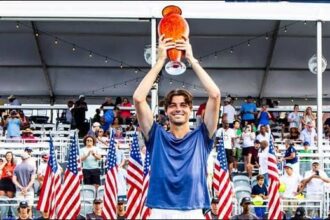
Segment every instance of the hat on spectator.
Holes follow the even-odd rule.
[[[29,207],[28,202],[26,201],[21,201],[19,204],[19,208],[25,208]]]
[[[8,96],[9,101],[10,99],[14,99],[17,98],[13,95],[9,95],[11,96]]]
[[[32,152],[34,150],[30,147],[28,146],[26,147],[25,147],[24,151],[27,152]]]
[[[126,202],[127,202],[125,198],[121,197],[118,197],[118,202],[116,203],[121,204],[126,204]]]
[[[94,198],[93,204],[99,204],[103,202],[102,199],[96,198],[95,200]]]
[[[231,98],[230,97],[226,97],[224,100],[224,102],[231,102]]]
[[[42,152],[41,155],[42,159],[46,159],[46,161],[49,157],[49,156],[47,152]]]
[[[79,99],[84,98],[85,98],[85,94],[84,96],[83,94],[79,96]]]
[[[260,142],[257,138],[254,142],[256,144],[260,144]]]
[[[284,168],[288,167],[289,168],[293,169],[293,165],[289,163],[288,163],[284,165]]]
[[[30,158],[30,156],[27,152],[23,152],[21,155],[22,160],[26,160],[26,159]]]
[[[295,216],[299,217],[303,217],[305,214],[305,209],[302,207],[298,207],[296,210]]]
[[[249,197],[243,197],[241,201],[240,205],[242,205],[246,203],[251,204],[252,202],[251,198]]]
[[[306,140],[303,144],[303,146],[310,146],[310,143],[307,141]]]
[[[319,161],[317,160],[313,160],[312,162],[312,166],[314,164],[319,164]]]
[[[252,99],[252,96],[247,96],[247,99]]]
[[[211,201],[212,205],[214,203],[218,204],[216,203],[219,203],[219,199],[217,198],[212,198],[212,203]]]

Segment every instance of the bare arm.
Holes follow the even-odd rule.
[[[176,41],[176,48],[180,50],[185,50],[186,54],[186,58],[191,65],[194,71],[201,82],[203,86],[206,90],[208,95],[208,99],[206,105],[204,117],[204,122],[206,126],[209,133],[209,137],[212,137],[216,131],[219,117],[220,101],[221,95],[220,90],[218,87],[209,75],[201,66],[198,61],[193,55],[192,48],[189,42],[189,38],[185,40],[180,40]]]
[[[159,39],[159,48],[158,46],[159,57],[156,63],[143,79],[133,94],[133,98],[137,116],[138,121],[144,136],[148,139],[148,135],[153,123],[153,114],[146,100],[146,98],[154,83],[166,60],[167,56],[167,49],[174,48],[174,42],[172,42],[170,38],[166,38],[162,35]]]

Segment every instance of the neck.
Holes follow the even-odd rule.
[[[118,215],[120,216],[124,216],[125,214],[124,210],[122,211],[118,211]]]
[[[182,138],[190,131],[189,127],[189,123],[185,123],[185,124],[179,126],[172,124],[170,126],[170,132],[177,138]]]
[[[103,215],[102,214],[102,210],[101,209],[99,210],[95,210],[94,213],[99,216]]]
[[[249,214],[249,210],[247,209],[243,209],[243,214]]]

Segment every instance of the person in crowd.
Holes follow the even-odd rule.
[[[228,124],[227,120],[222,120],[222,123],[223,127],[218,129],[216,132],[216,139],[219,141],[222,136],[223,138],[223,142],[226,154],[227,161],[230,175],[233,172],[237,172],[237,170],[233,170],[234,156],[233,148],[234,144],[234,139],[236,136],[234,130],[229,127],[229,122]]]
[[[36,218],[33,219],[40,220],[49,220],[50,219],[49,216],[49,212],[40,212],[41,214],[42,215]]]
[[[36,177],[35,172],[36,174],[35,166],[33,166],[27,161],[31,157],[30,156],[27,152],[23,152],[21,155],[22,162],[15,167],[13,176],[12,180],[16,187],[16,198],[21,201],[27,200],[30,207],[31,208],[33,204],[34,200],[34,193],[33,184]]]
[[[96,134],[101,127],[101,124],[98,122],[94,122],[92,125],[91,129],[89,130],[87,135],[95,137],[96,135]]]
[[[242,131],[240,127],[240,122],[238,121],[234,121],[233,124],[233,130],[235,135],[234,140],[233,148],[234,150],[234,160],[233,169],[237,171],[238,169],[238,162],[241,161],[242,161],[242,148],[241,143]]]
[[[214,219],[218,219],[218,215],[219,207],[218,208],[219,199],[215,198],[213,198],[211,202],[211,218]]]
[[[21,121],[21,128],[22,130],[26,129],[30,127],[30,123],[29,119],[24,113],[22,110],[19,110],[18,113],[20,117]]]
[[[228,97],[224,99],[223,114],[226,114],[228,122],[230,126],[230,128],[233,128],[233,124],[235,120],[236,112],[235,108],[231,105],[231,97]]]
[[[65,109],[62,113],[62,117],[60,117],[64,119],[62,119],[62,123],[69,124],[73,127],[75,126],[75,123],[72,112],[73,111],[74,103],[72,100],[69,100],[67,103],[67,109]]]
[[[101,174],[99,162],[102,158],[101,153],[98,147],[96,147],[96,141],[95,137],[88,135],[83,139],[83,142],[85,146],[85,147],[80,150],[80,158],[82,162],[83,174],[83,180],[84,184],[89,185],[94,185],[96,189],[97,191],[97,189],[100,184],[100,176]]]
[[[17,139],[21,137],[20,128],[20,127],[22,123],[21,119],[19,115],[16,110],[12,110],[6,120],[4,125],[6,126],[7,130],[7,138]]]
[[[103,202],[102,199],[94,199],[93,204],[93,209],[92,213],[87,213],[86,216],[86,220],[103,220],[102,213],[103,206]]]
[[[10,198],[13,198],[15,194],[16,190],[15,185],[12,180],[15,167],[16,167],[16,163],[15,162],[13,153],[11,151],[7,151],[5,155],[6,162],[1,165],[0,166],[1,175],[0,184],[0,196],[6,196]]]
[[[42,152],[41,154],[41,158],[40,163],[37,170],[37,179],[39,183],[39,186],[38,193],[37,193],[38,195],[42,187],[46,172],[48,161],[49,156],[47,152]]]
[[[111,97],[106,97],[105,100],[104,104],[103,102],[102,105],[100,107],[101,110],[103,110],[103,114],[105,114],[108,109],[104,109],[104,107],[115,107],[115,104],[113,102]]]
[[[269,112],[268,111],[268,106],[266,105],[262,105],[262,107],[259,113],[258,114],[257,118],[258,120],[258,129],[259,131],[261,126],[266,126],[270,132],[270,124],[271,116]]]
[[[299,137],[299,133],[301,126],[301,116],[299,112],[299,105],[295,104],[297,105],[294,105],[294,111],[289,114],[287,118],[289,125],[290,139],[297,139]]]
[[[271,133],[267,132],[267,127],[263,125],[260,128],[260,132],[256,137],[256,139],[260,141],[260,142],[265,141],[267,141],[269,145],[270,138],[270,134]]]
[[[268,141],[264,140],[260,142],[260,149],[258,153],[258,158],[259,170],[259,174],[263,175],[264,176],[264,180],[263,181],[268,188],[268,162],[269,146]]]
[[[312,200],[322,200],[324,193],[324,188],[326,183],[330,183],[330,180],[327,175],[324,171],[320,169],[320,165],[318,160],[314,160],[312,163],[312,168],[311,170],[306,172],[304,176],[304,178],[301,183],[302,184],[302,188],[306,188],[306,198]],[[313,217],[315,216],[319,216],[319,210],[313,208],[308,210],[311,214],[309,215]],[[312,203],[310,207],[314,207],[319,205],[319,203]]]
[[[22,135],[21,137],[24,141],[24,143],[36,143],[38,142],[38,138],[34,136],[33,132],[30,128],[26,128],[26,129],[22,131]]]
[[[18,218],[16,219],[21,220],[32,220],[31,216],[32,214],[31,208],[28,203],[27,201],[22,201],[19,203],[19,207],[17,208],[18,214]]]
[[[79,129],[80,135],[81,136],[82,136],[87,133],[88,129],[86,129],[85,121],[86,117],[86,112],[88,111],[88,107],[86,102],[85,101],[85,97],[84,95],[80,95],[78,100],[76,101],[73,109],[72,110],[73,116],[76,124],[76,128]]]
[[[299,140],[300,139],[303,144],[303,142],[307,142],[309,143],[311,147],[316,147],[315,142],[317,139],[317,134],[315,129],[312,125],[311,122],[307,122],[307,125],[306,123],[305,127],[300,134]]]
[[[294,143],[292,141],[287,139],[286,141],[285,139],[285,147],[286,149],[284,157],[280,160],[285,162],[285,164],[291,164],[294,170],[294,172],[299,174],[300,173],[299,164],[297,153],[296,148],[295,150]]]
[[[250,179],[252,178],[253,170],[259,167],[259,161],[258,154],[260,147],[260,142],[257,140],[255,140],[254,143],[254,147],[250,147],[248,152],[247,161],[247,170],[248,176]]]
[[[251,125],[247,125],[244,129],[244,131],[242,134],[242,138],[243,142],[242,147],[242,152],[244,163],[244,170],[247,171],[248,171],[248,156],[251,148],[254,148],[255,134],[252,129]]]
[[[116,108],[117,107],[121,105],[122,101],[122,97],[118,96],[117,98],[116,96],[115,103]]]
[[[100,109],[96,109],[95,111],[95,115],[93,117],[92,122],[96,122],[101,123],[101,117],[100,113],[101,115],[101,110]]]
[[[127,219],[126,215],[125,206],[126,200],[121,197],[118,198],[117,207],[117,218],[118,220],[122,219],[120,220],[125,220]]]
[[[252,220],[256,220],[260,219],[254,214],[250,212],[251,208],[250,206],[252,202],[250,197],[243,197],[240,203],[240,205],[242,208],[242,213],[234,216],[230,219],[235,220],[243,220],[247,219]]]
[[[131,115],[131,110],[120,109],[120,117],[122,118],[123,122],[123,124],[128,124],[130,123],[132,114]],[[128,98],[123,98],[123,102],[120,105],[120,107],[132,107],[132,105],[129,101]]]
[[[295,215],[290,219],[293,220],[306,220],[313,219],[311,218],[307,216],[306,217],[306,212],[304,207],[298,207],[296,210]]]
[[[204,103],[200,104],[198,109],[196,113],[196,125],[199,126],[203,121],[205,111],[206,103],[207,102],[202,102]]]
[[[126,161],[124,153],[124,151],[118,147],[121,145],[117,141],[116,148],[116,159],[118,170],[117,180],[118,184],[118,196],[123,196],[125,197],[127,193],[127,186],[126,182],[127,172],[125,168]]]
[[[325,119],[323,125],[323,129],[325,134],[325,138],[328,139],[330,139],[330,117],[326,116],[325,115]]]
[[[122,130],[122,127],[120,121],[121,123],[121,118],[119,117],[115,117],[112,125],[111,126],[112,129],[117,129],[115,130],[119,129]]]
[[[255,123],[255,115],[257,114],[257,110],[256,105],[253,101],[253,98],[250,96],[248,96],[246,102],[243,103],[240,110],[242,119],[242,127],[244,127],[248,124]]]
[[[252,187],[251,196],[253,198],[257,197],[258,196],[262,198],[263,200],[267,200],[268,198],[268,192],[267,187],[264,183],[264,179],[265,179],[263,175],[259,174],[257,177],[257,184]],[[255,207],[255,211],[256,215],[260,218],[263,219],[264,215],[265,215],[266,209],[265,207]],[[266,202],[264,202],[263,205],[266,205]],[[261,142],[264,143],[266,142]]]
[[[12,106],[21,106],[21,102],[13,95],[10,95],[8,98],[8,104]]]
[[[311,165],[311,157],[304,157],[304,155],[309,155],[313,153],[314,152],[310,149],[310,145],[308,141],[304,141],[306,142],[303,142],[303,149],[298,151],[298,153],[300,156],[299,161],[300,165],[300,169],[301,173],[305,173],[306,171],[310,169]]]
[[[102,148],[106,148],[109,147],[109,139],[106,135],[103,129],[104,128],[99,128],[95,133],[95,137],[97,142],[97,146]]]
[[[313,114],[312,109],[311,107],[307,107],[305,111],[301,120],[302,126],[305,127],[310,121],[310,125],[314,127],[312,128],[315,128],[316,122],[316,116]]]
[[[24,152],[25,152],[30,156],[27,160],[27,163],[31,164],[31,167],[32,165],[35,169],[36,171],[37,162],[36,164],[36,159],[37,158],[33,157],[32,153],[33,151],[32,147],[28,147],[30,146],[26,147],[25,146]]]
[[[194,58],[191,46],[188,39],[184,39],[173,42],[171,38],[165,38],[163,34],[159,39],[158,50],[159,57],[156,63],[143,79],[135,91],[133,96],[138,120],[146,140],[147,151],[152,152],[151,159],[151,167],[157,167],[157,169],[153,169],[150,175],[149,189],[146,206],[152,209],[150,218],[154,218],[161,219],[175,216],[177,218],[193,218],[200,219],[204,218],[202,208],[210,209],[210,202],[206,180],[207,160],[213,145],[212,137],[215,134],[218,122],[221,94],[219,89],[211,78],[200,65],[197,59]],[[170,132],[165,132],[162,127],[153,120],[153,114],[146,100],[147,96],[166,61],[167,57],[167,49],[174,48],[185,51],[185,57],[191,65],[193,70],[206,90],[208,96],[208,100],[206,105],[203,123],[193,131],[190,130],[189,123],[189,118],[192,112],[192,95],[187,90],[181,89],[176,89],[169,92],[165,98],[165,110],[170,122]]]

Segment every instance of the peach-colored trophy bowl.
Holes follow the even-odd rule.
[[[173,38],[173,41],[175,41],[183,38],[188,39],[189,35],[189,27],[187,21],[181,16],[182,12],[178,6],[170,5],[165,7],[162,11],[163,18],[160,21],[158,25],[158,32],[159,36],[163,34],[165,35],[165,38]],[[186,68],[185,64],[181,60],[184,56],[184,51],[178,50],[174,48],[167,51],[167,55],[170,61],[165,65],[165,71],[171,75],[179,75],[185,72]]]

